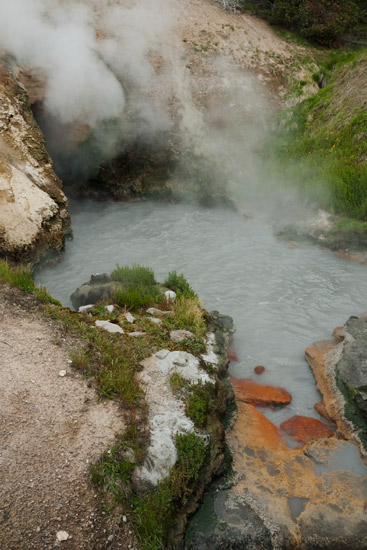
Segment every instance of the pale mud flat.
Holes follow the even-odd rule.
[[[58,545],[56,534],[60,531],[67,531],[69,539],[61,543],[64,549],[89,549],[137,547],[127,523],[121,529],[120,518],[114,515],[107,517],[102,514],[98,497],[90,483],[89,464],[113,443],[116,434],[124,429],[123,412],[115,402],[109,401],[98,402],[95,390],[69,364],[70,348],[78,343],[69,340],[52,322],[41,316],[32,297],[5,286],[0,286],[0,365],[1,387],[0,436],[0,546],[2,550],[48,549]],[[60,376],[60,371],[66,371],[66,376]]]

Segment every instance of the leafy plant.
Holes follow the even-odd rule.
[[[170,329],[184,330],[188,330],[199,336],[204,336],[206,329],[206,324],[203,311],[197,298],[188,298],[182,297],[177,299],[172,308],[173,310],[173,316],[165,319],[163,321],[164,326]]]
[[[116,268],[112,271],[111,276],[111,280],[119,282],[136,287],[142,286],[145,287],[149,287],[155,285],[156,283],[153,269],[135,264],[130,267],[126,266],[124,267],[117,264]]]
[[[170,271],[167,278],[163,284],[168,288],[176,292],[179,297],[183,296],[185,298],[196,298],[197,295],[192,288],[182,273],[179,276],[176,271]]]

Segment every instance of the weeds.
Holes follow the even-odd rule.
[[[203,311],[200,306],[198,298],[186,298],[182,297],[177,299],[172,308],[173,310],[173,317],[170,317],[163,320],[163,325],[171,330],[175,329],[178,330],[188,330],[200,337],[204,336],[207,329]]]
[[[173,373],[170,379],[170,384],[174,392],[180,393],[185,404],[185,411],[187,415],[193,422],[197,428],[204,428],[207,424],[211,401],[215,396],[215,386],[211,383],[201,384],[203,383],[190,383],[177,373]]]
[[[170,271],[168,276],[163,285],[176,292],[178,297],[191,298],[197,298],[197,295],[191,287],[186,279],[183,274],[178,275],[176,271]]]
[[[118,265],[111,274],[111,280],[122,283],[122,287],[116,290],[114,296],[115,302],[120,306],[135,310],[152,306],[158,301],[161,294],[160,290],[155,280],[154,272],[151,268],[145,267],[135,264],[131,267],[122,267]]]

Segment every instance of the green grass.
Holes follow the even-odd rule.
[[[29,268],[21,266],[13,267],[5,260],[0,260],[0,281],[16,287],[23,291],[35,294],[42,302],[49,303],[57,305],[61,305],[59,301],[50,296],[44,288],[38,288],[33,281],[31,271]]]
[[[170,330],[187,330],[192,332],[199,337],[203,337],[207,329],[205,318],[205,314],[201,307],[198,298],[187,298],[181,297],[176,300],[172,307],[174,315],[163,320],[163,325]]]
[[[294,108],[283,113],[283,130],[279,132],[271,146],[274,152],[274,159],[281,167],[284,179],[297,184],[309,196],[331,212],[345,217],[365,221],[367,216],[367,114],[364,107],[350,106],[347,96],[343,103],[337,99],[340,85],[338,78],[340,71],[353,71],[353,67],[358,63],[364,63],[366,59],[366,51],[360,52],[333,52],[324,62],[325,71],[335,71],[330,73],[328,86],[320,90],[313,96],[307,99]]]
[[[141,266],[137,264],[133,264],[132,267],[125,266],[121,266],[120,267],[118,263],[116,267],[111,273],[111,280],[123,283],[128,285],[139,286],[151,286],[156,284],[154,273],[153,269],[146,267]]]
[[[190,383],[177,373],[173,373],[170,379],[170,384],[174,392],[179,393],[185,405],[185,412],[197,428],[205,428],[208,422],[211,406],[215,397],[215,385],[210,383]]]
[[[117,289],[114,294],[114,299],[117,304],[122,307],[126,307],[134,311],[152,306],[160,300],[161,293],[160,289],[155,280],[154,272],[151,268],[142,266],[135,264],[131,267],[126,266],[122,267],[118,265],[111,273],[111,280],[115,281],[122,284],[122,288]]]

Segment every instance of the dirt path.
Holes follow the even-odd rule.
[[[111,401],[97,402],[95,390],[72,369],[69,362],[69,350],[76,342],[65,339],[59,328],[41,316],[33,297],[5,286],[0,286],[0,365],[1,387],[0,440],[0,549],[7,550],[47,549],[59,544],[56,537],[58,531],[67,531],[70,539],[60,544],[66,549],[137,548],[127,526],[121,527],[114,516],[106,517],[100,510],[97,497],[89,482],[89,461],[97,457],[113,442],[115,433],[123,429],[123,417],[118,405]],[[60,371],[66,371],[66,376],[60,376]]]

